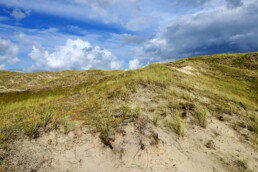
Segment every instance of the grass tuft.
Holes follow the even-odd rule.
[[[141,118],[141,106],[138,102],[135,112],[136,114],[136,118],[139,119]]]
[[[131,110],[129,106],[127,105],[123,105],[122,108],[122,115],[121,115],[123,120],[128,118],[132,115],[129,114],[131,114]]]
[[[71,127],[69,123],[68,117],[64,117],[63,120],[64,134],[68,134],[70,131]]]
[[[166,125],[170,128],[174,130],[179,136],[184,136],[185,134],[185,130],[183,122],[182,122],[177,110],[175,110],[173,117],[173,121],[170,120],[166,121]]]
[[[156,128],[158,125],[159,115],[157,114],[155,114],[152,120],[153,123]]]
[[[204,128],[206,128],[207,124],[206,115],[206,109],[201,105],[197,103],[195,106],[196,107],[195,110],[195,116],[199,125]]]
[[[174,124],[173,125],[175,130],[178,135],[183,136],[185,135],[184,126],[181,120],[181,119],[177,113],[176,113],[174,117]]]
[[[235,162],[236,164],[239,168],[241,172],[247,172],[248,166],[248,161],[245,159],[241,160],[236,160]]]

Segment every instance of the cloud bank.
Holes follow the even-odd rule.
[[[20,61],[18,57],[17,56],[19,52],[19,50],[18,46],[13,43],[9,40],[2,39],[0,36],[0,63],[7,63],[12,64],[16,63]],[[6,64],[1,64],[1,68],[3,69],[5,65]]]
[[[52,71],[70,70],[76,70],[101,69],[108,70],[123,69],[123,62],[119,60],[109,51],[105,49],[95,46],[96,47],[91,46],[89,42],[78,39],[76,40],[68,39],[64,46],[60,46],[55,48],[54,52],[50,53],[45,49],[41,47],[37,46],[33,46],[30,55],[29,53],[30,58],[34,61],[34,64],[29,70],[33,71],[38,70]]]
[[[89,69],[102,69],[106,70],[121,69],[135,69],[143,67],[151,63],[173,61],[185,57],[223,53],[230,53],[258,51],[258,0],[200,0],[196,1],[190,0],[156,0],[152,1],[146,0],[46,0],[0,0],[0,4],[3,9],[0,18],[0,54],[0,69],[35,71],[58,71],[68,69],[82,70]],[[22,59],[19,64],[19,58]]]
[[[147,63],[148,62],[157,62],[170,60],[193,56],[215,54],[220,53],[243,52],[247,52],[257,50],[258,44],[258,22],[253,22],[258,20],[258,3],[252,3],[241,7],[241,8],[228,9],[224,8],[216,10],[203,12],[188,16],[183,16],[171,22],[159,32],[156,35],[153,39],[146,41],[142,48],[137,48],[138,58],[141,62]],[[243,4],[242,3],[238,3],[227,0],[235,7]]]

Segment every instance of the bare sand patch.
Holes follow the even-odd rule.
[[[176,68],[176,70],[189,75],[194,75],[192,71],[194,70],[192,66],[186,66],[179,68],[173,67],[175,70]]]
[[[17,171],[76,171],[80,172],[91,171],[104,171],[108,172],[121,171],[174,171],[185,172],[189,171],[193,172],[208,171],[238,171],[234,164],[237,159],[247,159],[249,170],[257,171],[258,154],[252,147],[236,135],[235,131],[231,128],[217,120],[210,117],[208,127],[204,129],[198,126],[187,124],[187,130],[186,134],[183,138],[179,137],[169,129],[162,127],[155,128],[150,124],[146,124],[140,132],[136,123],[130,123],[122,128],[120,132],[117,132],[114,136],[114,140],[112,143],[112,149],[101,142],[98,133],[94,133],[85,126],[79,127],[66,135],[60,130],[53,131],[43,134],[40,138],[31,140],[27,138],[22,139],[15,142],[7,160],[11,168],[10,170]]]

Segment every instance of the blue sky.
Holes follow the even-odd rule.
[[[258,0],[175,0],[56,0],[0,0],[0,70],[19,71],[23,72],[46,71],[77,70],[97,69],[110,70],[120,69],[124,70],[140,68],[152,63],[173,61],[185,57],[223,53],[233,53],[258,51]]]

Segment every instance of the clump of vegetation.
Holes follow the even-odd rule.
[[[160,115],[164,117],[166,117],[168,113],[167,111],[167,107],[166,106],[162,106],[161,108],[161,112]]]
[[[41,118],[41,124],[44,129],[46,128],[49,123],[51,123],[52,118],[51,109],[47,108],[43,114]]]
[[[175,99],[177,100],[173,100],[169,102],[168,107],[171,109],[179,109],[180,107],[180,103],[179,99]]]
[[[136,118],[139,119],[141,118],[141,108],[140,104],[137,104],[136,111],[135,109]]]
[[[154,107],[150,107],[152,108],[149,108],[149,112],[154,112],[156,109]]]
[[[128,119],[126,118],[130,118],[131,114],[131,110],[129,106],[127,105],[123,105],[122,108],[122,114],[121,115],[123,120]]]
[[[256,133],[253,135],[252,142],[255,150],[257,150],[257,146],[258,142],[257,138],[257,134]]]
[[[181,136],[184,136],[185,132],[184,130],[184,126],[181,120],[181,119],[177,113],[176,113],[174,118],[174,122],[173,126],[177,134]]]
[[[257,134],[258,134],[258,119],[257,115],[253,114],[252,113],[249,117],[248,124],[247,123],[247,128],[248,130]]]
[[[186,100],[188,101],[186,102],[191,102],[191,95],[187,92],[184,91],[182,97]]]
[[[245,159],[241,160],[236,160],[235,162],[236,164],[239,168],[241,172],[246,172],[248,169],[248,161]]]
[[[38,130],[39,128],[38,121],[35,120],[37,119],[33,119],[29,122],[28,123],[28,124],[23,126],[23,132],[31,138],[37,138],[39,135]]]
[[[170,120],[166,122],[166,125],[170,128],[174,130],[179,136],[184,136],[185,134],[184,124],[183,123],[177,111],[175,111],[173,115],[173,120]]]
[[[96,119],[95,117],[95,121],[93,122],[97,130],[98,131],[100,132],[100,136],[99,136],[104,145],[109,146],[111,150],[113,147],[111,142],[114,140],[111,137],[111,130],[113,126],[114,122],[114,119],[112,114],[111,113],[111,112],[106,113],[108,114],[99,114],[99,115]]]
[[[2,127],[0,125],[0,148],[4,147],[3,143],[5,142],[6,138],[6,133]]]
[[[206,109],[201,105],[197,103],[195,106],[196,106],[195,111],[195,116],[198,123],[201,127],[206,128],[207,124],[206,113]]]
[[[64,118],[63,119],[63,124],[64,130],[64,134],[68,134],[71,129],[70,127],[71,127],[69,123],[69,119],[66,117]]]
[[[155,127],[156,126],[157,128],[158,125],[159,115],[157,114],[155,114],[152,120],[152,121]]]

